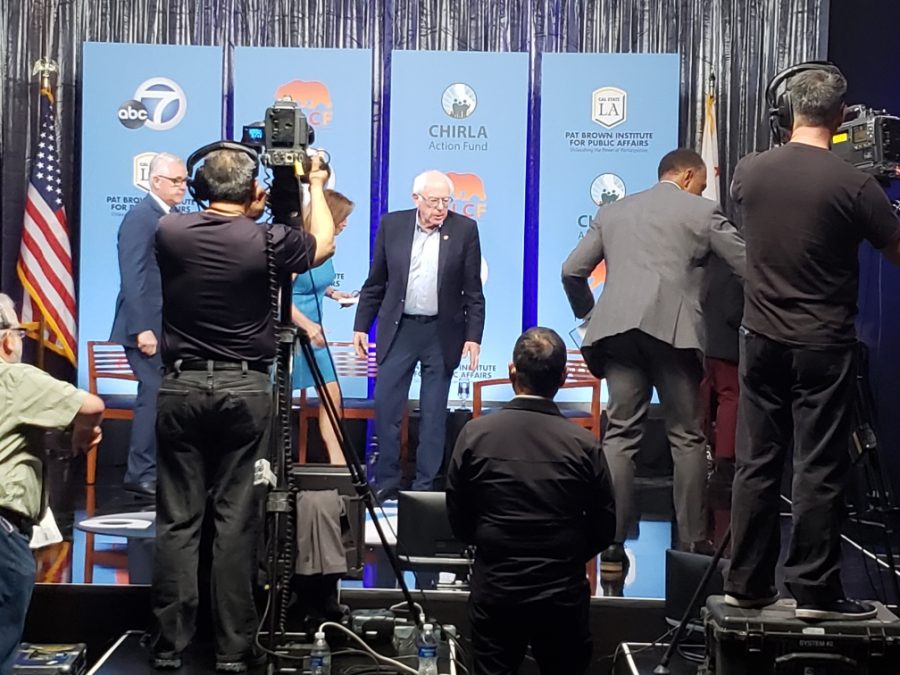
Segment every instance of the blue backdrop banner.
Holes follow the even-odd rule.
[[[446,172],[454,182],[452,209],[478,221],[482,252],[482,277],[486,302],[486,322],[479,369],[470,379],[505,378],[513,344],[521,329],[522,307],[525,163],[527,130],[528,58],[526,53],[395,51],[392,56],[389,187],[390,210],[413,209],[412,186],[415,176],[425,170],[436,169]],[[449,399],[466,402],[470,391],[468,371],[460,381],[458,369]],[[486,391],[488,398],[504,400],[511,393],[508,388]],[[414,379],[410,398],[418,398],[418,377]]]
[[[107,340],[110,334],[119,284],[117,257],[117,233],[122,218],[132,207],[146,196],[149,189],[147,169],[154,154],[164,151],[186,158],[196,148],[221,137],[222,83],[222,50],[214,47],[166,46],[138,44],[84,43],[81,184],[81,220],[79,312],[79,385],[85,386],[87,379],[86,345],[88,341]],[[185,210],[194,208],[189,197],[181,208]]]
[[[235,48],[234,65],[234,132],[239,141],[243,125],[263,120],[265,111],[275,100],[288,96],[302,108],[315,132],[314,147],[324,148],[330,154],[333,173],[329,186],[341,192],[356,204],[347,228],[337,240],[337,250],[333,260],[336,277],[333,288],[343,291],[358,291],[366,279],[369,257],[369,207],[371,156],[371,54],[369,50],[339,49],[259,48]],[[344,307],[327,297],[322,304],[323,326],[330,342],[351,342],[355,305]],[[343,378],[340,383],[345,396],[366,397],[367,381],[362,378]]]
[[[598,207],[652,186],[656,181],[657,165],[664,154],[678,146],[679,56],[675,54],[547,54],[542,56],[540,213],[538,308],[538,323],[556,329],[570,348],[580,347],[579,325],[570,308],[560,282],[561,264],[585,233]],[[591,285],[598,296],[605,279],[605,268],[601,263],[591,277]],[[579,395],[579,389],[560,392],[568,398]]]

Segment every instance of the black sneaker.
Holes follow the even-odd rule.
[[[761,609],[771,605],[778,601],[779,596],[776,592],[774,595],[763,597],[753,597],[736,594],[725,594],[724,599],[725,604],[732,607],[747,609]]]
[[[826,603],[816,604],[798,604],[795,613],[796,618],[806,620],[815,620],[854,621],[874,618],[877,614],[877,608],[871,604],[847,599],[842,599]]]
[[[600,553],[600,568],[601,572],[613,573],[617,572],[621,572],[628,566],[628,559],[623,544],[619,543],[614,543]]]

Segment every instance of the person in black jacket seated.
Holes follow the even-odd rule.
[[[517,672],[529,644],[542,673],[583,674],[589,665],[592,647],[588,618],[590,594],[584,564],[611,543],[615,532],[615,507],[606,462],[597,439],[586,430],[565,419],[552,399],[566,378],[566,348],[560,336],[550,329],[538,327],[527,330],[516,342],[509,371],[516,397],[501,410],[468,423],[458,437],[448,473],[447,502],[449,519],[456,537],[477,547],[468,606],[476,674],[497,675]]]

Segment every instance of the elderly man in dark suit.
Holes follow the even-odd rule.
[[[688,149],[673,150],[660,161],[657,186],[600,208],[587,233],[562,266],[563,284],[576,317],[591,316],[581,350],[593,374],[606,378],[609,392],[608,424],[603,443],[612,478],[617,503],[617,529],[615,541],[601,556],[601,570],[620,571],[626,562],[624,547],[632,499],[634,469],[633,458],[639,449],[654,385],[659,393],[675,467],[673,492],[680,546],[689,550],[703,549],[706,542],[706,526],[703,502],[705,482],[705,441],[699,416],[699,387],[701,382],[704,335],[700,305],[703,266],[711,253],[718,255],[742,278],[745,262],[743,240],[715,203],[700,196],[706,184],[706,169],[700,154]],[[587,280],[599,261],[607,261],[607,279],[596,305]]]
[[[162,293],[154,242],[158,222],[161,217],[175,210],[185,196],[187,174],[184,162],[176,156],[160,152],[151,161],[149,169],[150,193],[126,214],[118,232],[118,256],[120,276],[120,290],[116,301],[115,314],[110,339],[124,346],[127,359],[139,383],[135,404],[124,487],[132,492],[149,497],[155,495],[156,475],[156,400],[162,377],[162,366],[158,349],[158,341],[161,329]]]
[[[615,527],[615,510],[607,467],[598,442],[591,433],[565,419],[552,399],[566,378],[566,348],[560,336],[550,329],[538,327],[527,330],[516,342],[508,371],[516,396],[499,411],[467,423],[458,438],[448,472],[447,503],[449,519],[456,537],[477,547],[468,606],[476,672],[482,675],[503,675],[517,672],[529,643],[542,673],[584,673],[590,661],[592,641],[588,618],[590,592],[584,564],[612,541]]]
[[[354,345],[361,358],[368,352],[368,332],[377,316],[376,344],[379,369],[375,391],[376,428],[380,452],[375,474],[381,501],[395,497],[400,486],[401,472],[399,464],[400,426],[416,364],[421,364],[420,417],[416,476],[412,486],[413,490],[430,490],[443,461],[448,397],[452,373],[465,355],[472,370],[477,368],[486,313],[480,273],[481,265],[480,243],[476,221],[449,210],[454,185],[447,175],[437,171],[426,171],[415,178],[412,197],[417,208],[384,214],[377,233],[369,275],[360,292],[354,328]]]

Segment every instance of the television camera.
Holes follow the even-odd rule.
[[[900,177],[900,119],[896,116],[861,105],[855,105],[847,107],[843,123],[832,137],[832,149],[834,153],[854,166],[881,179],[895,179]]]
[[[302,200],[297,180],[307,183],[313,157],[317,154],[322,157],[322,168],[329,169],[329,156],[324,150],[311,148],[315,134],[300,106],[292,100],[285,99],[274,102],[266,111],[263,121],[244,126],[241,142],[257,151],[263,165],[271,169],[272,175],[269,197],[269,205],[274,221],[299,227]]]

